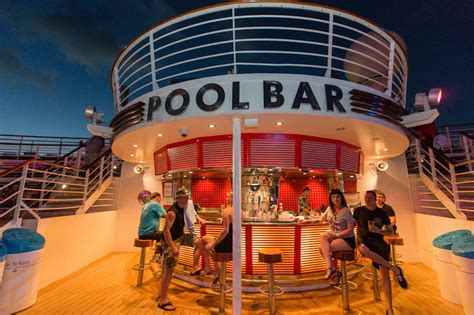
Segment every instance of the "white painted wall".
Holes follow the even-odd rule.
[[[46,240],[40,276],[40,288],[60,279],[106,255],[112,252],[115,238],[116,226],[116,211],[108,211],[106,212],[49,218],[39,220],[37,232],[44,236]]]
[[[404,246],[397,246],[397,253],[402,254],[402,261],[411,262],[421,261],[417,249],[417,240],[416,221],[414,209],[412,205],[410,183],[404,155],[388,160],[389,166],[388,171],[375,173],[370,171],[370,163],[377,163],[378,160],[366,160],[364,163],[364,176],[357,181],[358,189],[363,204],[364,191],[378,189],[383,191],[387,197],[387,203],[393,207],[396,213],[398,231],[404,239]]]
[[[471,230],[474,234],[474,222],[470,221],[447,218],[422,214],[415,214],[415,220],[417,228],[417,232],[418,248],[421,262],[430,267],[433,268],[433,251],[432,240],[441,234],[455,230],[462,229],[466,229]]]
[[[117,251],[137,251],[138,249],[133,246],[134,240],[137,237],[141,208],[137,200],[138,194],[145,189],[154,192],[162,193],[162,183],[159,177],[155,176],[154,165],[146,165],[150,169],[144,174],[135,174],[132,169],[136,164],[124,162],[122,165],[120,184],[119,199],[117,210],[117,228],[114,249]]]

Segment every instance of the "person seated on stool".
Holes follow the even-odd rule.
[[[139,203],[143,205],[142,211],[141,212],[140,221],[138,229],[138,233],[139,239],[149,239],[153,240],[160,241],[162,233],[160,230],[160,218],[166,214],[166,212],[161,205],[161,194],[156,192],[152,194],[149,190],[145,190],[138,194],[138,199]],[[159,252],[155,251],[155,256],[151,259],[154,261],[159,261]]]
[[[385,211],[377,207],[376,200],[376,195],[375,191],[367,191],[365,194],[365,206],[356,208],[353,215],[358,229],[357,242],[358,248],[361,254],[371,260],[374,267],[378,268],[380,267],[382,279],[383,289],[386,301],[386,314],[393,314],[391,285],[390,282],[389,270],[393,271],[400,286],[404,289],[408,289],[408,284],[400,267],[392,265],[388,262],[390,255],[390,247],[384,240],[384,232],[393,234],[389,217]]]
[[[151,239],[159,241],[161,239],[160,222],[160,217],[166,214],[166,212],[160,204],[161,200],[161,193],[152,193],[147,190],[145,190],[138,194],[138,199],[139,203],[143,205],[142,211],[141,212],[140,221],[138,229],[138,233],[139,239]]]
[[[189,231],[194,237],[193,262],[193,267],[190,273],[191,276],[197,276],[203,274],[209,274],[210,270],[209,259],[205,255],[203,256],[204,270],[199,268],[199,257],[203,254],[205,249],[203,243],[201,239],[195,235],[194,223],[199,222],[202,226],[206,224],[206,221],[197,214],[192,199],[190,198],[186,206],[185,211],[185,224]]]
[[[233,207],[232,203],[233,199],[233,193],[229,192],[227,195],[227,206],[222,212],[222,230],[220,234],[217,238],[210,236],[204,236],[203,241],[205,244],[205,248],[208,254],[213,251],[217,253],[232,253],[233,246],[232,241],[232,237]],[[215,274],[213,284],[215,284],[219,281],[220,269],[218,262],[214,261],[215,270]]]
[[[385,203],[386,201],[386,195],[380,190],[376,190],[377,197],[376,198],[377,207],[382,209],[386,211],[389,218],[391,222],[394,233],[398,232],[397,231],[396,220],[396,215],[394,209],[389,205]]]
[[[329,206],[323,214],[321,218],[321,222],[328,221],[332,230],[321,234],[321,240],[320,251],[327,265],[327,271],[323,278],[327,280],[336,274],[336,281],[331,281],[331,285],[337,285],[339,281],[340,277],[332,263],[330,253],[332,251],[347,251],[354,250],[356,246],[354,232],[354,220],[352,214],[347,206],[343,193],[338,189],[334,189],[330,191],[329,198]]]

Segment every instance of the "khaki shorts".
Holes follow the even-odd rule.
[[[162,268],[173,268],[177,265],[179,256],[174,256],[172,252],[170,247],[164,239],[161,243],[163,249],[162,264]],[[182,246],[193,247],[194,243],[197,238],[197,236],[190,234],[184,234],[177,239],[173,241],[178,250]]]

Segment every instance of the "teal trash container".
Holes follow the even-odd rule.
[[[22,228],[13,228],[4,231],[2,241],[7,249],[8,253],[6,257],[6,261],[2,284],[0,287],[0,314],[9,314],[18,312],[33,305],[36,302],[39,283],[39,276],[45,240],[40,234],[30,230]]]
[[[453,260],[455,267],[457,281],[465,314],[470,315],[474,315],[474,300],[473,296],[474,288],[474,235],[469,236],[459,240],[452,246]]]
[[[452,254],[451,249],[453,244],[460,239],[472,235],[471,230],[454,230],[440,235],[434,239],[432,243],[434,247],[434,265],[437,273],[440,292],[443,298],[453,303],[461,305],[462,303],[460,294],[455,274],[456,273],[452,258]]]
[[[6,262],[7,249],[5,245],[0,241],[0,285],[1,287],[3,277],[4,269]]]

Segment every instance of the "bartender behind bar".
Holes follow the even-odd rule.
[[[310,189],[309,187],[305,187],[301,196],[299,197],[298,202],[298,215],[301,216],[309,217],[311,214],[311,208],[308,202],[308,198],[310,193]]]

